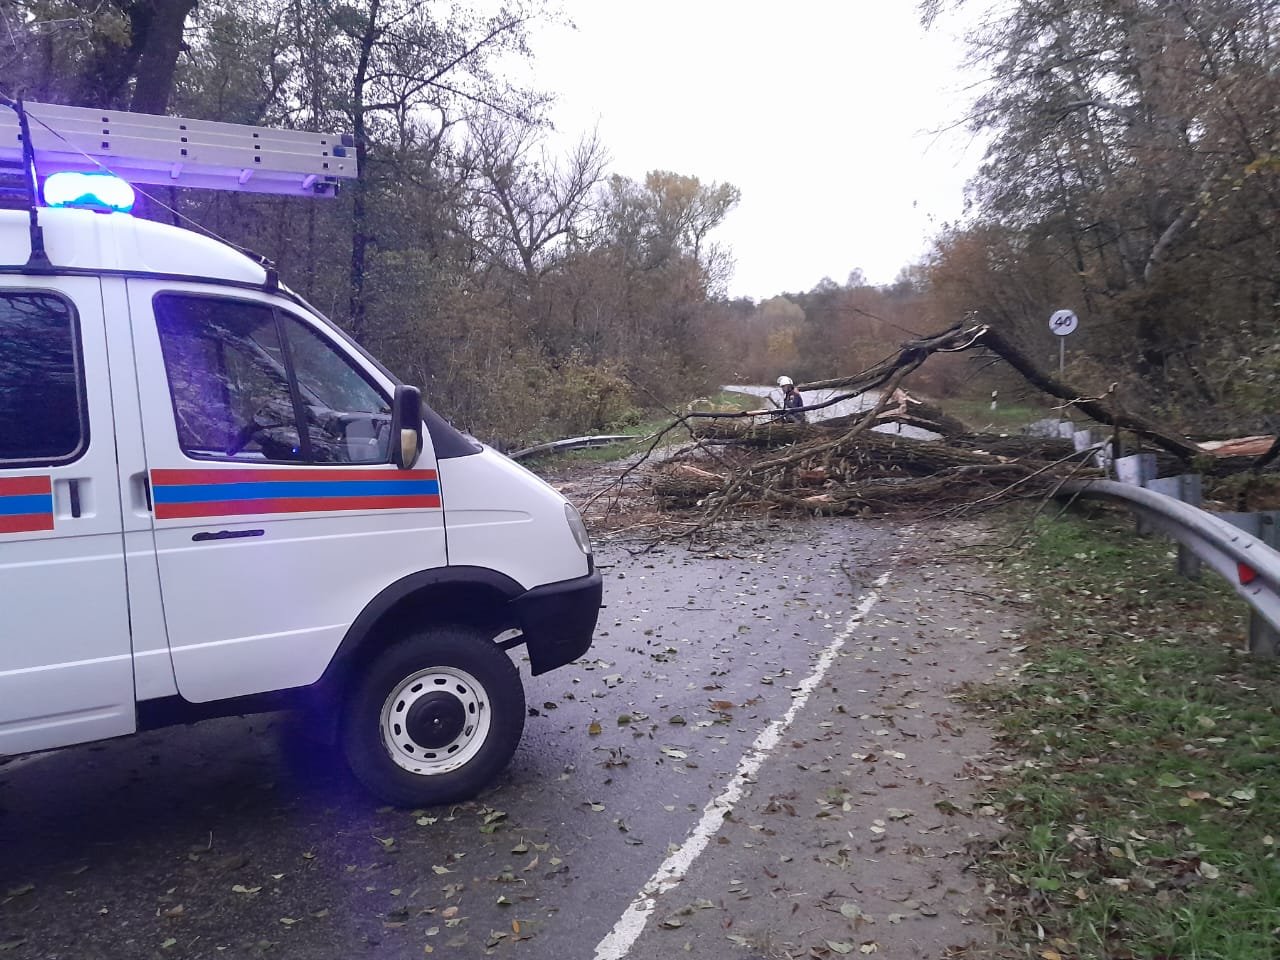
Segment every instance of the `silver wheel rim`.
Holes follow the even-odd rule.
[[[474,758],[487,740],[492,718],[490,702],[484,687],[468,672],[452,667],[437,666],[422,670],[401,681],[384,702],[380,718],[383,745],[395,763],[410,773],[427,776],[443,774],[458,769]],[[446,694],[455,699],[462,709],[464,719],[457,735],[441,746],[426,746],[414,740],[407,729],[405,720],[415,703],[428,695]]]

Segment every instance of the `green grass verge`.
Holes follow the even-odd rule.
[[[988,433],[1016,432],[1020,428],[1039,420],[1056,417],[1054,411],[1046,407],[1024,403],[999,401],[995,410],[990,409],[990,399],[948,398],[937,402],[940,408],[972,427],[975,432]]]
[[[767,398],[731,391],[721,391],[709,398],[707,402],[696,404],[693,409],[710,412],[735,412],[766,409],[771,406]]]
[[[968,697],[989,715],[1006,747],[1021,758],[999,776],[986,802],[1002,813],[1011,832],[983,857],[984,869],[1008,921],[1003,955],[1059,960],[1257,960],[1280,957],[1280,670],[1275,662],[1242,653],[1248,608],[1223,581],[1206,572],[1203,584],[1181,580],[1173,573],[1172,545],[1161,539],[1137,539],[1129,516],[1101,511],[1036,522],[1032,546],[1004,567],[1035,613],[1026,636],[1026,666],[1016,683],[972,688]]]

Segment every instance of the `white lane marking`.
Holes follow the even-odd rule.
[[[678,885],[717,832],[742,795],[744,784],[757,772],[824,677],[842,647],[880,598],[879,590],[888,582],[892,571],[886,571],[874,581],[872,590],[862,599],[841,632],[822,653],[813,672],[796,688],[791,706],[784,716],[768,725],[758,736],[750,749],[739,762],[735,774],[723,792],[707,803],[700,820],[683,844],[669,855],[631,903],[610,932],[596,947],[593,960],[622,960],[643,931],[656,906],[656,898]]]

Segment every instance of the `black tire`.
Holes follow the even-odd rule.
[[[373,794],[390,803],[406,807],[439,805],[471,799],[507,766],[521,739],[525,717],[525,700],[519,672],[506,653],[482,633],[451,626],[408,635],[376,656],[352,682],[343,709],[340,738],[343,753],[353,773]]]

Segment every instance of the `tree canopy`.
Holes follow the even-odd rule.
[[[1048,365],[1057,361],[1048,315],[1069,306],[1082,320],[1070,343],[1071,379],[1194,429],[1267,427],[1280,399],[1280,142],[1280,69],[1276,63],[1277,0],[1012,0],[970,37],[973,62],[988,77],[972,108],[971,125],[988,146],[984,164],[969,186],[970,215],[940,231],[930,255],[886,286],[872,286],[855,266],[842,284],[826,277],[810,291],[782,291],[758,304],[726,295],[734,260],[715,234],[742,199],[734,185],[658,168],[637,181],[611,172],[608,148],[593,130],[558,138],[546,120],[551,94],[511,79],[507,64],[530,56],[530,30],[555,15],[539,0],[515,0],[478,10],[404,0],[0,0],[0,89],[10,96],[355,134],[361,178],[334,203],[154,190],[144,202],[149,216],[189,221],[275,260],[284,279],[426,393],[440,410],[490,439],[513,441],[617,426],[638,407],[681,403],[723,381],[830,378],[876,363],[907,339],[975,315]],[[994,371],[957,360],[921,371],[935,392],[990,387]],[[926,23],[945,6],[975,8],[980,0],[923,0]],[[830,190],[866,189],[868,185],[833,183]]]
[[[1277,214],[1280,201],[1280,73],[1277,69],[1277,3],[1269,0],[1093,0],[1089,3],[1022,0],[979,28],[970,40],[974,58],[991,79],[974,106],[972,125],[990,142],[985,164],[971,186],[977,213],[971,223],[947,231],[938,242],[927,272],[933,297],[956,317],[973,310],[1039,350],[1052,346],[1046,318],[1057,307],[1073,307],[1081,317],[1081,331],[1071,339],[1082,374],[1102,390],[1112,383],[1134,403],[1149,405],[1193,428],[1262,426],[1280,398],[1280,312]]]
[[[503,64],[527,56],[531,25],[553,15],[537,0],[512,0],[487,12],[410,0],[206,0],[11,0],[0,12],[13,43],[0,57],[5,93],[26,98],[355,134],[361,176],[334,204],[255,196],[151,191],[143,203],[147,216],[191,222],[276,261],[282,277],[408,379],[423,385],[431,402],[465,426],[498,441],[609,427],[643,405],[672,401],[711,384],[712,373],[695,330],[724,285],[731,262],[710,236],[740,199],[735,187],[659,170],[638,183],[609,173],[606,147],[589,131],[568,147],[558,146],[546,117],[549,94],[511,81]]]

